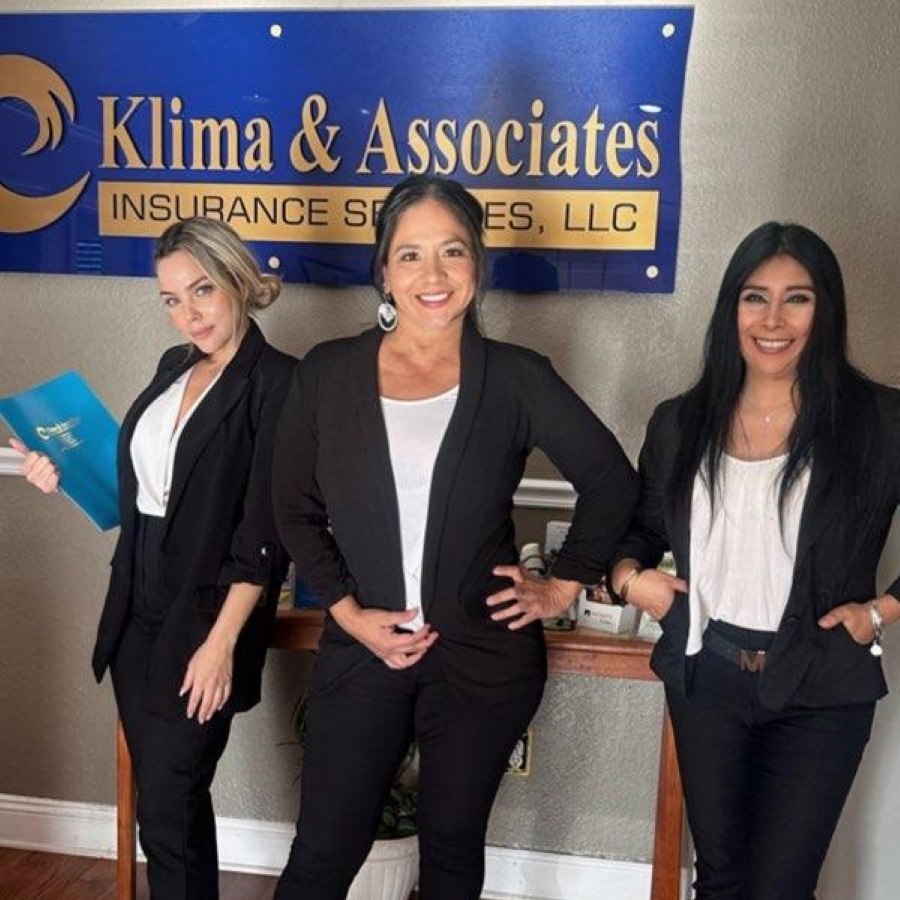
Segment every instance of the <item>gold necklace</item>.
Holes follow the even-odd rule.
[[[775,406],[768,410],[764,409],[747,395],[743,396],[744,401],[762,417],[763,421],[766,426],[770,425],[779,418],[779,411],[794,404],[793,397]]]
[[[752,461],[769,459],[779,455],[784,451],[787,441],[787,436],[786,434],[779,437],[778,442],[772,445],[766,445],[761,449],[754,448],[744,422],[739,405],[736,410],[737,422],[741,438],[742,438],[745,450],[745,457],[740,457]]]

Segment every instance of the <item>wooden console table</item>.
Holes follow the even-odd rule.
[[[634,680],[656,680],[649,667],[649,658],[653,645],[647,642],[580,630],[573,632],[547,632],[549,668],[551,672],[580,674]],[[650,900],[679,900],[682,838],[682,796],[673,735],[668,715],[664,713],[660,743],[659,768]],[[120,723],[117,732],[117,825],[118,829],[117,900],[134,900],[136,864],[135,792],[131,762]],[[317,648],[323,627],[323,613],[316,611],[290,610],[279,611],[271,643],[272,648],[293,650]]]

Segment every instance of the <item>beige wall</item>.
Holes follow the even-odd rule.
[[[487,333],[545,351],[635,456],[648,415],[658,401],[687,385],[696,372],[704,326],[727,255],[749,229],[767,218],[798,219],[824,234],[839,254],[849,287],[852,348],[859,363],[878,379],[900,383],[900,318],[898,314],[900,190],[896,151],[900,141],[900,22],[894,0],[696,0],[682,134],[684,185],[677,290],[669,296],[573,294],[522,297],[500,292],[487,298]],[[95,533],[63,500],[36,498],[17,478],[0,478],[0,711],[5,726],[0,757],[0,792],[94,802],[112,801],[112,704],[108,687],[93,686],[87,664],[112,538]],[[492,843],[637,860],[649,859],[660,691],[653,685],[598,683],[575,676],[552,678],[538,722],[532,778],[505,784],[492,819]],[[171,341],[149,280],[0,274],[0,393],[12,392],[70,366],[82,371],[119,415],[146,380],[161,349]],[[296,752],[289,744],[289,714],[305,673],[305,660],[277,651],[268,666],[265,703],[238,723],[217,783],[218,810],[225,815],[286,821],[294,815]],[[262,321],[268,336],[283,349],[300,354],[316,341],[357,330],[372,320],[375,304],[368,290],[331,291],[293,285]],[[1,10],[141,8],[145,3],[30,3],[5,0]],[[245,3],[234,8],[351,6],[343,3]],[[158,8],[218,8],[218,2],[156,2]]]

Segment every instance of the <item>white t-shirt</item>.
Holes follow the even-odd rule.
[[[399,511],[406,609],[419,608],[419,616],[403,627],[414,630],[423,626],[421,580],[425,535],[434,465],[458,397],[458,386],[436,396],[420,400],[398,400],[382,397],[381,401],[386,427]]]
[[[810,477],[810,466],[805,466],[786,498],[782,530],[778,506],[779,483],[786,456],[756,461],[744,461],[724,454],[722,458],[715,511],[711,522],[709,494],[705,478],[698,472],[694,479],[691,513],[690,570],[690,629],[686,653],[690,655],[701,650],[703,632],[709,619],[716,619],[752,630],[775,631],[779,625],[791,590],[800,520]]]
[[[221,373],[217,374],[176,425],[177,417],[192,368],[181,375],[147,407],[136,424],[130,447],[130,453],[137,480],[137,507],[141,514],[160,517],[165,516],[178,441],[189,419],[217,381]]]

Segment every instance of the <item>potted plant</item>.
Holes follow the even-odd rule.
[[[415,745],[411,744],[397,770],[383,809],[375,840],[368,856],[349,889],[346,900],[408,900],[418,874],[418,847],[416,822],[417,800],[416,767],[417,755]],[[308,723],[308,696],[305,692],[296,706],[293,722],[295,734],[302,751],[306,743]]]

